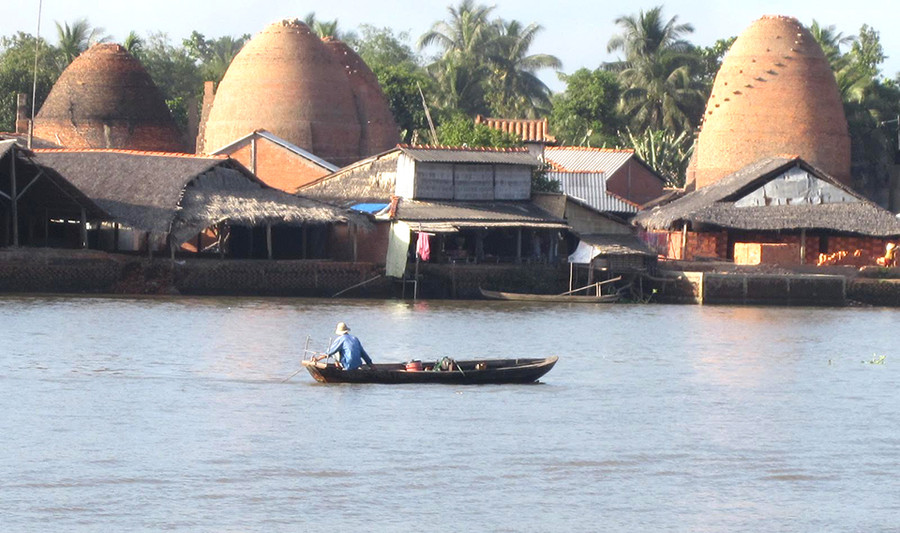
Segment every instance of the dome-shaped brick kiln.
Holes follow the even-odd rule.
[[[797,155],[846,184],[850,185],[850,138],[837,83],[822,49],[808,30],[793,17],[765,16],[755,22],[737,38],[726,56],[716,77],[703,119],[694,157],[688,172],[688,180],[700,188],[765,157],[787,154]]]
[[[175,124],[161,93],[139,61],[120,45],[104,43],[95,45],[77,57],[63,72],[49,94],[34,121],[34,135],[68,148],[106,148],[174,152],[185,152],[185,147],[182,135]]]
[[[323,43],[343,67],[348,79],[356,107],[357,115],[361,128],[361,133],[359,149],[361,158],[395,148],[399,141],[399,130],[386,98],[375,75],[358,54],[344,42],[330,38],[324,38]]]
[[[361,141],[367,146],[377,142],[377,136],[366,137],[351,84],[342,64],[323,42],[302,21],[286,20],[269,26],[247,43],[229,67],[216,93],[205,127],[202,150],[208,152],[216,150],[256,130],[266,130],[336,165],[343,166],[371,154],[360,151]],[[376,120],[379,115],[365,104],[363,108]]]

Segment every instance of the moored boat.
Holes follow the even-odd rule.
[[[615,294],[601,295],[597,296],[581,295],[552,295],[540,294],[518,293],[494,291],[478,288],[484,298],[494,300],[519,301],[553,302],[558,303],[612,303],[619,300],[619,296]]]
[[[374,383],[393,384],[416,383],[436,383],[460,385],[467,384],[496,384],[533,383],[552,369],[558,359],[555,355],[547,358],[507,359],[487,359],[458,361],[446,359],[415,365],[404,363],[376,363],[373,369],[365,366],[354,370],[344,370],[323,361],[303,360],[302,364],[317,381],[325,383]]]

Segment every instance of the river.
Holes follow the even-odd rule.
[[[900,339],[898,311],[875,308],[777,308],[646,305],[536,305],[499,302],[405,302],[353,300],[0,296],[0,531],[216,531],[493,531],[502,532],[635,531],[738,532],[900,531]],[[309,334],[313,348],[323,348],[337,321],[346,321],[376,361],[453,357],[561,356],[558,364],[539,384],[519,386],[400,386],[320,385],[304,371],[291,378]]]

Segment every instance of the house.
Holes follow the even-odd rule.
[[[338,167],[311,153],[265,130],[257,130],[225,146],[212,151],[210,155],[225,155],[240,162],[262,181],[271,187],[290,193],[315,180],[336,171]]]
[[[394,149],[358,162],[299,189],[303,195],[349,207],[362,203],[379,204],[383,208],[375,219],[390,223],[376,230],[376,238],[387,244],[383,252],[389,275],[402,276],[413,233],[429,234],[432,261],[448,263],[518,263],[530,258],[547,260],[554,257],[556,233],[568,227],[564,220],[548,213],[532,202],[532,174],[542,163],[525,149],[477,149],[422,146],[399,146]]]
[[[875,259],[883,254],[887,243],[900,237],[900,220],[891,213],[858,194],[838,180],[796,156],[766,157],[732,174],[669,202],[641,212],[632,222],[647,232],[645,238],[666,258],[683,260],[712,259],[733,261],[737,263],[816,264],[834,263],[846,258],[854,264],[875,264]]]

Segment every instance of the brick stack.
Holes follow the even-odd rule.
[[[688,180],[700,188],[765,157],[786,154],[796,155],[850,186],[850,139],[841,99],[834,75],[821,48],[807,29],[792,17],[766,16],[756,21],[738,37],[726,56],[716,77],[704,116],[694,158],[688,171]]]
[[[161,93],[139,61],[119,44],[97,44],[80,55],[65,69],[52,89],[35,119],[33,135],[65,147],[78,149],[103,148],[171,152],[186,152],[186,146]]]

